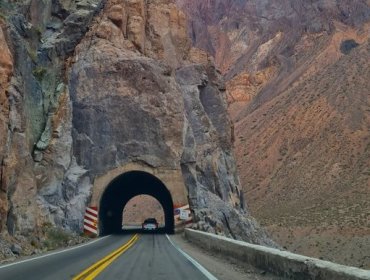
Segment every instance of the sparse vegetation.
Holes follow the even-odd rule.
[[[15,3],[2,0],[0,0],[0,18],[2,19],[6,19],[8,14],[14,11],[15,5]]]
[[[25,48],[27,49],[27,53],[33,62],[36,63],[37,61],[37,51],[33,49],[32,49],[28,46]]]
[[[36,67],[32,72],[36,79],[41,82],[47,72],[47,69],[44,67],[38,66],[40,67]]]
[[[340,49],[342,53],[348,55],[351,51],[353,49],[359,46],[359,45],[355,40],[351,39],[350,40],[346,40],[341,43]]]
[[[49,223],[45,223],[43,226],[44,238],[45,238],[42,243],[44,248],[45,247],[49,250],[55,249],[61,247],[65,247],[67,246],[69,241],[73,238],[72,234],[68,233],[62,229],[53,226]]]

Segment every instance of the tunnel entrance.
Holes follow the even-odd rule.
[[[122,229],[122,217],[123,210],[128,202],[134,197],[140,195],[148,195],[154,197],[162,206],[164,214],[164,225],[163,232],[170,233],[174,233],[174,226],[173,203],[171,195],[169,191],[163,183],[156,177],[146,172],[140,171],[129,171],[115,178],[106,188],[101,198],[99,210],[99,227],[100,235],[104,235],[123,232]]]

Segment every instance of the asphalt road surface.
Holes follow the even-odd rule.
[[[204,275],[170,243],[165,235],[146,234],[141,235],[136,245],[129,250],[123,255],[110,265],[109,269],[104,270],[96,279],[119,279],[152,280],[161,280],[176,279],[183,280],[187,279],[192,280],[204,280],[209,279]]]
[[[177,279],[181,280],[186,279],[192,280],[215,279],[210,275],[206,276],[207,272],[201,267],[191,261],[173,245],[166,235],[158,234],[141,234],[133,238],[133,234],[127,235],[114,235],[108,236],[93,242],[73,249],[69,249],[25,260],[17,263],[0,266],[0,280],[10,279],[14,280],[21,279],[39,280],[46,279],[109,279],[152,280]]]

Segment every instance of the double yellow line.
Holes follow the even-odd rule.
[[[91,280],[93,279],[115,260],[126,251],[137,241],[139,237],[136,233],[128,242],[102,259],[86,269],[78,275],[73,278],[73,280]]]

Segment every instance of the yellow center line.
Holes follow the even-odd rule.
[[[136,233],[129,241],[111,253],[89,267],[73,278],[73,280],[91,280],[93,279],[99,274],[116,259],[126,251],[137,241],[139,237]]]

